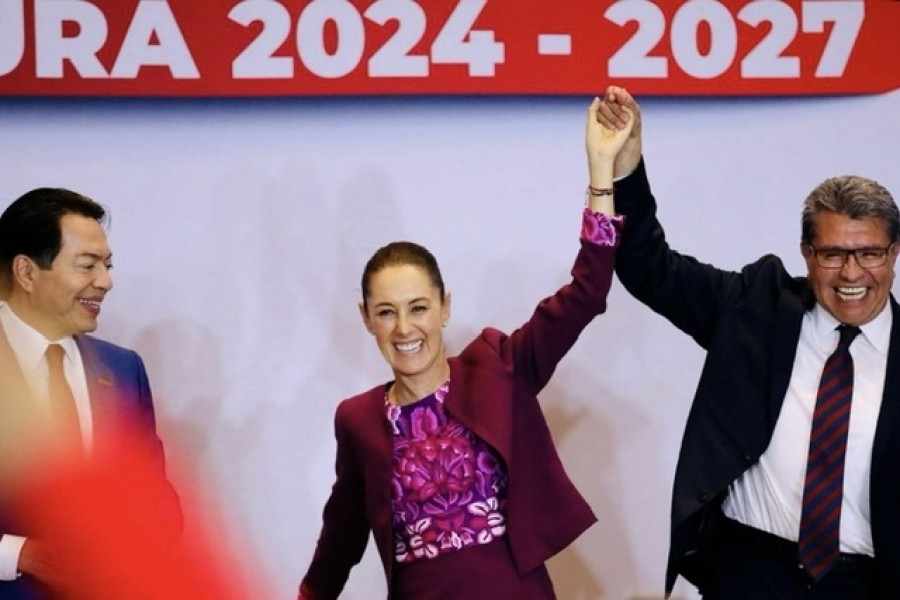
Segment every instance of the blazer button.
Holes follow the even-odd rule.
[[[709,497],[706,491],[702,490],[700,490],[697,494],[697,500],[702,504],[704,504],[709,501]]]

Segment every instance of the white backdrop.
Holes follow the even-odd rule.
[[[258,585],[260,599],[290,599],[311,557],[333,470],[332,414],[338,401],[390,377],[357,312],[361,268],[373,250],[392,239],[414,239],[435,251],[454,299],[448,346],[455,353],[486,324],[512,329],[528,316],[535,303],[565,281],[576,250],[585,183],[583,123],[587,98],[361,98],[272,100],[1,100],[0,110],[0,206],[37,186],[65,186],[93,197],[111,209],[116,288],[104,305],[99,335],[142,352],[154,387],[161,434],[167,445],[175,479],[219,507],[227,524],[216,538]],[[638,303],[615,283],[607,312],[588,328],[541,398],[569,472],[601,520],[549,565],[561,600],[662,597],[671,483],[681,433],[703,357],[692,341]],[[797,274],[804,272],[798,249],[800,205],[807,192],[825,177],[852,172],[878,179],[900,199],[900,92],[870,97],[769,99],[643,99],[647,167],[672,246],[724,267],[736,268],[766,252],[779,253]],[[353,571],[343,599],[384,598],[383,574],[371,545],[363,563]],[[695,593],[681,581],[675,596],[695,599]]]

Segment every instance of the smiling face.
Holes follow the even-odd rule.
[[[894,268],[897,256],[897,245],[891,248],[884,266],[865,269],[859,266],[855,256],[849,256],[844,266],[838,269],[827,269],[819,266],[808,244],[801,244],[801,249],[807,264],[809,280],[817,300],[829,313],[842,323],[850,325],[862,325],[874,319],[887,304],[894,278]],[[881,220],[869,217],[856,219],[833,212],[821,212],[815,218],[815,234],[810,244],[819,251],[831,249],[885,248],[892,242]]]
[[[448,293],[443,297],[424,268],[410,264],[388,265],[374,273],[369,281],[369,291],[365,302],[360,304],[360,310],[367,330],[375,336],[378,347],[392,369],[397,380],[402,380],[412,389],[437,389],[446,375],[446,359],[441,329],[450,317],[450,297]]]
[[[48,269],[41,269],[35,261],[24,255],[16,256],[13,262],[13,273],[17,283],[10,304],[19,317],[52,341],[68,336],[95,331],[102,301],[112,286],[110,272],[112,255],[103,227],[95,219],[75,214],[66,214],[60,220],[61,248]]]

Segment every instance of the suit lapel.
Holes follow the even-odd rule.
[[[20,398],[22,393],[27,391],[27,385],[17,359],[11,347],[8,342],[5,332],[0,325],[0,401],[5,402],[12,401],[16,398]]]
[[[33,398],[18,361],[9,343],[4,330],[0,325],[0,455],[3,459],[0,463],[0,483],[6,477],[17,472],[27,472],[30,459],[34,456],[34,444],[42,445],[50,423],[47,412],[43,409],[42,404]]]
[[[508,372],[495,371],[487,368],[465,368],[460,358],[451,358],[449,362],[451,370],[450,390],[446,403],[447,410],[474,432],[479,437],[499,452],[508,465],[512,454],[512,428],[513,417],[511,405],[508,399],[513,397],[512,380]]]
[[[104,438],[103,432],[105,424],[110,422],[117,405],[114,398],[115,382],[115,374],[109,365],[100,356],[96,343],[89,336],[75,336],[75,340],[81,354],[86,379],[91,410],[95,441]]]
[[[888,442],[894,435],[900,415],[900,361],[900,308],[892,296],[889,303],[892,311],[892,321],[890,341],[887,359],[883,398],[877,424],[872,456],[873,466],[873,471],[884,457]]]
[[[770,386],[770,393],[768,401],[770,424],[770,431],[773,429],[780,413],[789,384],[794,364],[804,313],[806,309],[804,296],[809,292],[808,288],[799,294],[782,293],[776,312],[774,327],[775,332],[772,339],[772,364]]]

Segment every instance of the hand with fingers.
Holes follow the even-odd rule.
[[[594,113],[597,122],[605,128],[617,131],[623,131],[630,127],[626,140],[615,158],[614,177],[623,177],[634,171],[640,161],[642,153],[642,122],[640,108],[634,98],[625,88],[613,85],[607,87],[603,97]]]

